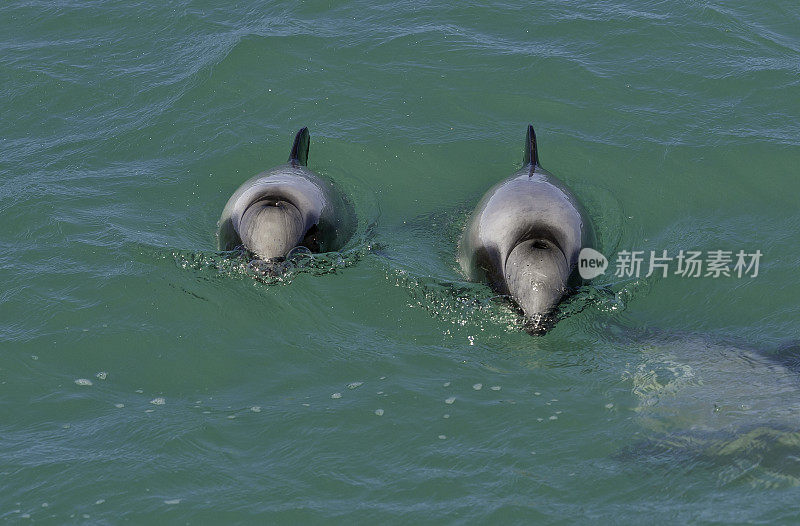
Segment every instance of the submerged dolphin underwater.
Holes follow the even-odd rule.
[[[218,246],[220,250],[232,250],[243,247],[261,259],[269,261],[282,260],[296,247],[304,247],[313,252],[326,252],[340,249],[352,236],[355,226],[354,214],[349,203],[333,184],[307,168],[310,139],[308,129],[304,126],[296,135],[288,162],[255,176],[244,183],[233,193],[224,208],[218,224]]]
[[[540,166],[534,127],[529,124],[522,169],[488,191],[475,209],[459,242],[458,257],[461,268],[468,278],[474,281],[486,281],[499,293],[509,295],[522,311],[528,332],[543,333],[552,325],[551,313],[572,287],[580,284],[581,280],[576,269],[581,248],[594,246],[594,233],[582,206],[562,182]]]
[[[800,486],[800,465],[797,454],[800,438],[800,348],[797,341],[788,340],[780,344],[734,342],[715,335],[648,330],[628,330],[614,347],[635,351],[622,374],[622,384],[631,389],[631,417],[637,428],[634,442],[623,447],[615,457],[621,460],[645,461],[655,468],[678,469],[700,473],[710,466],[719,466],[718,483],[770,488]]]

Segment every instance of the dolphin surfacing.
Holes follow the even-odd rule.
[[[269,261],[284,259],[293,248],[303,246],[314,252],[325,252],[340,249],[348,240],[354,231],[354,219],[350,205],[333,184],[307,168],[310,139],[308,129],[304,126],[297,134],[287,163],[257,175],[242,184],[229,199],[218,222],[218,249],[223,250],[232,250],[243,247],[261,259]]]
[[[594,245],[593,231],[580,203],[561,181],[540,166],[534,128],[529,124],[522,169],[488,191],[477,206],[466,227],[459,244],[458,257],[461,268],[468,278],[475,281],[486,281],[499,293],[509,295],[521,310],[526,320],[526,331],[537,333],[545,332],[552,322],[550,315],[569,290],[580,283],[577,267],[579,254],[582,248]]]

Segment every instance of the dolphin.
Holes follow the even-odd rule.
[[[218,249],[223,250],[233,250],[239,247],[244,247],[261,259],[269,261],[281,261],[296,247],[305,247],[313,252],[325,252],[340,249],[352,235],[354,228],[354,218],[350,204],[333,184],[307,168],[310,137],[307,127],[303,127],[296,135],[288,162],[253,177],[241,185],[232,195],[225,206],[218,224]]]
[[[800,347],[797,341],[788,341],[779,346],[766,342],[743,342],[713,334],[664,331],[649,327],[645,329],[626,329],[622,336],[600,344],[627,351],[621,387],[630,389],[631,398],[616,400],[617,408],[625,407],[626,419],[640,428],[631,436],[638,437],[615,456],[622,460],[630,459],[660,468],[671,468],[677,465],[701,466],[712,471],[722,482],[774,488],[779,486],[794,487],[800,484],[800,464],[797,460],[800,432]]]
[[[476,207],[459,242],[458,257],[461,268],[467,277],[474,281],[486,281],[499,293],[509,295],[521,310],[526,320],[526,329],[533,333],[544,333],[552,323],[551,313],[572,287],[581,283],[577,265],[581,248],[594,246],[593,230],[581,204],[562,182],[540,166],[536,138],[533,126],[529,124],[522,169],[490,189]]]

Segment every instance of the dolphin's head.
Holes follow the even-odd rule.
[[[552,322],[550,315],[566,293],[570,270],[566,256],[556,240],[538,238],[524,240],[516,244],[509,253],[505,261],[504,276],[506,286],[509,294],[521,309],[526,319],[527,331],[534,333],[546,332]]]
[[[262,198],[248,206],[241,218],[238,229],[242,242],[246,248],[257,255],[260,259],[268,260],[285,257],[293,248],[303,243],[306,233],[305,222],[302,212],[291,202],[283,198]]]

